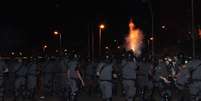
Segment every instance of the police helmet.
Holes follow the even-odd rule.
[[[128,51],[127,54],[127,60],[132,61],[136,58],[135,57],[133,51]]]

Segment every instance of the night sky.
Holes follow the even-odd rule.
[[[41,44],[47,43],[49,47],[53,49],[58,47],[58,37],[53,35],[53,31],[57,30],[61,32],[63,36],[63,47],[69,48],[74,47],[78,47],[82,48],[87,47],[87,42],[89,33],[98,33],[98,24],[102,23],[106,24],[106,28],[103,33],[103,38],[105,42],[109,42],[112,40],[116,39],[123,43],[124,37],[128,32],[128,23],[130,18],[133,18],[138,27],[140,27],[145,32],[145,37],[149,37],[151,32],[151,21],[150,10],[148,6],[148,0],[123,0],[119,1],[109,0],[96,0],[90,1],[82,0],[74,0],[70,1],[66,0],[51,0],[45,1],[39,0],[29,1],[31,0],[23,1],[7,1],[5,2],[1,2],[0,5],[1,12],[0,17],[0,42],[1,50],[5,51],[10,50],[16,50],[29,51],[41,48]],[[152,0],[151,3],[152,3],[155,20],[155,33],[161,46],[174,44],[177,40],[182,40],[188,36],[188,32],[191,31],[191,17],[190,0]],[[199,11],[201,6],[201,0],[195,0],[195,17],[196,25],[201,24],[200,17],[201,19],[201,15]],[[164,24],[168,30],[160,29]]]

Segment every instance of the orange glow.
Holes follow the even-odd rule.
[[[60,33],[58,31],[54,31],[54,34],[57,35]]]
[[[198,31],[199,36],[201,39],[201,27]]]
[[[100,26],[101,29],[104,29],[105,27],[102,23]]]
[[[126,38],[126,47],[127,51],[132,50],[134,53],[134,55],[139,56],[141,53],[141,49],[143,42],[143,35],[142,31],[138,28],[137,29],[135,25],[132,20],[131,18],[129,25],[129,34]]]
[[[44,45],[44,48],[47,48],[47,45]]]

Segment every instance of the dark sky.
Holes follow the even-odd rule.
[[[95,33],[97,33],[97,27],[99,23],[105,23],[107,26],[104,33],[106,35],[104,36],[105,40],[117,39],[123,41],[123,37],[128,31],[128,22],[130,18],[134,18],[134,20],[139,27],[142,28],[146,35],[151,31],[150,15],[148,6],[148,2],[141,2],[149,0],[95,0],[91,1],[81,0],[47,0],[49,1],[38,0],[14,1],[6,0],[6,2],[1,2],[0,5],[1,9],[0,20],[0,40],[1,50],[16,49],[24,49],[29,50],[39,48],[43,42],[50,44],[48,45],[53,48],[58,46],[58,37],[53,36],[52,32],[56,29],[62,32],[63,37],[64,47],[87,47],[87,41],[89,30],[89,25],[93,27]],[[155,16],[155,30],[158,37],[162,39],[168,36],[172,39],[171,37],[176,36],[175,40],[182,36],[190,30],[191,21],[190,16],[190,0],[174,0],[174,2],[170,0],[152,0],[151,4],[152,3]],[[200,0],[196,0],[196,19],[201,18],[199,10],[201,5]],[[168,30],[164,32],[162,32],[160,26],[165,24]],[[195,21],[200,24],[199,20]]]
[[[177,45],[182,42],[182,41],[191,40],[191,31],[192,33],[191,24],[192,26],[191,17],[192,19],[191,12],[191,0],[177,0],[171,1],[167,0],[163,0],[163,2],[160,2],[160,10],[159,15],[160,21],[160,25],[165,25],[167,28],[167,30],[162,30],[162,29],[158,32],[161,34],[160,37],[161,41],[159,42],[166,44],[163,46]],[[195,26],[196,30],[201,23],[201,18],[200,20],[201,14],[200,10],[201,8],[201,1],[199,0],[194,0],[195,24]],[[192,46],[188,46],[189,49]],[[192,42],[190,41],[187,43]]]

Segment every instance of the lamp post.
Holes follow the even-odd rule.
[[[151,16],[151,37],[154,38],[154,17],[153,6],[151,0],[147,0],[149,10],[151,10],[149,12]],[[151,44],[151,51],[153,58],[155,54],[154,52],[155,44],[153,39],[151,42],[152,46]],[[143,0],[144,3],[146,0]]]
[[[59,32],[58,31],[54,31],[54,35],[59,35],[59,44],[60,54],[62,51],[62,34]]]
[[[101,40],[102,40],[101,38],[102,34],[101,36],[102,32],[102,29],[106,28],[105,27],[102,23],[99,27],[99,56],[101,56]]]
[[[46,55],[46,48],[49,46],[45,45],[43,47],[43,53],[45,57]]]
[[[148,38],[147,42],[148,50],[150,49],[150,40]]]
[[[47,46],[48,45],[44,45],[43,48],[43,52],[45,53]]]
[[[193,46],[192,49],[193,47],[192,52],[193,50],[192,55],[194,59],[195,57],[195,31],[194,18],[194,0],[191,0],[191,9],[192,11],[191,12],[192,16],[191,14],[192,20],[191,18],[192,22],[192,42],[193,40],[192,45]]]

